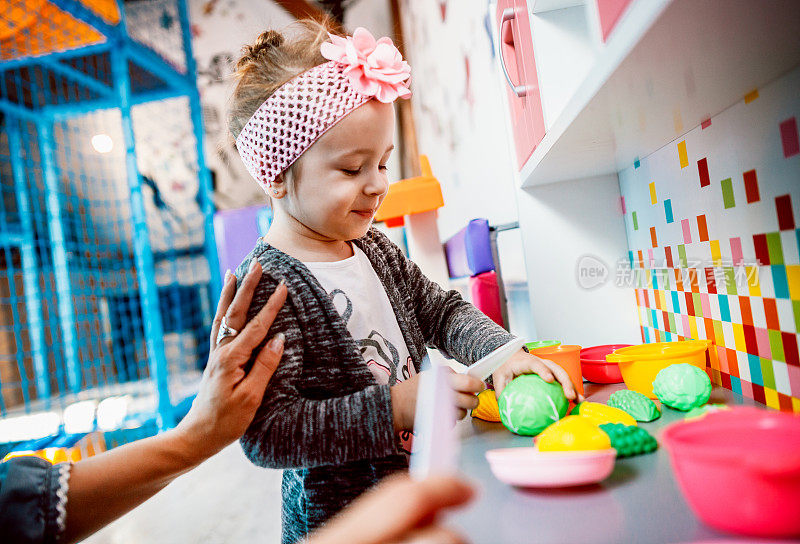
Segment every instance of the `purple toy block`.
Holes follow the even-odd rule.
[[[258,224],[258,214],[265,206],[255,206],[238,209],[219,211],[214,214],[214,228],[220,266],[220,270],[224,271],[229,269],[233,272],[252,249],[260,235]]]
[[[445,243],[445,250],[450,278],[458,278],[468,276],[475,276],[495,269],[492,253],[488,220],[484,219],[473,219],[468,224]]]

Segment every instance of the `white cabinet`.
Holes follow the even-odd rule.
[[[535,72],[545,131],[518,172],[519,214],[535,327],[540,337],[582,344],[639,341],[634,290],[614,285],[617,263],[628,259],[617,173],[743,98],[749,92],[772,81],[800,63],[800,11],[797,0],[724,0],[527,0],[530,44],[515,43],[515,48],[526,51],[520,71]],[[590,288],[580,285],[581,261],[589,267],[592,258],[601,263],[610,275],[603,284]],[[512,101],[509,105],[509,123],[513,128],[521,121]],[[511,0],[499,4],[520,4]]]
[[[580,6],[565,0],[569,7],[541,13],[532,8],[533,41],[546,124],[545,135],[519,173],[523,187],[614,173],[656,150],[742,98],[747,93],[779,77],[800,62],[800,9],[796,0],[773,0],[764,3],[745,0],[634,0],[627,4],[610,30],[602,28],[602,10],[593,2],[585,6],[585,26],[578,24]],[[558,66],[559,43],[568,62],[577,68]],[[548,0],[544,5],[558,4],[557,0]],[[531,4],[538,7],[541,0],[531,0]],[[609,32],[607,41],[602,40],[605,31]]]

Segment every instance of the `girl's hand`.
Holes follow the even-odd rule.
[[[421,373],[399,383],[390,387],[394,428],[396,433],[413,430],[418,387]]]
[[[413,430],[418,387],[420,378],[426,372],[423,372],[390,388],[395,431]],[[485,389],[485,385],[481,380],[465,374],[459,374],[447,367],[450,374],[450,384],[453,390],[453,397],[457,420],[463,419],[468,411],[477,407],[478,402],[476,394]]]
[[[479,379],[467,374],[460,374],[448,368],[451,372],[450,379],[450,384],[452,388],[457,420],[461,420],[466,416],[468,411],[476,408],[478,404],[478,400],[476,395],[486,388],[485,384]]]
[[[546,382],[558,381],[562,387],[567,399],[577,402],[582,402],[585,398],[578,394],[567,372],[557,364],[549,360],[540,358],[521,349],[492,375],[495,392],[498,398],[507,384],[517,376],[524,374],[537,374]]]
[[[198,393],[189,412],[175,429],[187,443],[193,454],[203,458],[209,457],[240,437],[250,424],[261,401],[267,385],[278,364],[283,352],[284,337],[281,333],[271,339],[259,352],[249,373],[245,373],[245,367],[257,347],[264,339],[278,312],[284,304],[287,293],[285,285],[281,283],[258,314],[245,326],[246,316],[254,291],[262,275],[262,267],[254,260],[237,294],[235,274],[226,274],[226,279],[211,330],[211,350]],[[223,338],[217,345],[217,336],[223,316],[227,314],[227,325],[241,332],[234,337]]]

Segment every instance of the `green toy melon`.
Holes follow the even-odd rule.
[[[687,411],[695,407],[701,406],[709,400],[712,386],[708,375],[702,369],[690,364],[683,363],[670,365],[659,371],[653,383],[653,390],[655,394],[662,403],[672,408],[683,411]]]
[[[601,429],[609,436],[612,448],[617,449],[617,458],[628,457],[648,453],[656,450],[658,446],[656,439],[641,427],[636,426],[632,426],[616,423],[600,424]]]
[[[617,391],[611,394],[607,403],[608,405],[625,411],[638,421],[645,422],[650,422],[660,417],[661,413],[656,404],[646,396],[638,392],[626,389]]]
[[[548,383],[534,373],[519,376],[510,382],[503,390],[498,401],[501,422],[512,432],[520,435],[535,436],[551,424],[559,420],[566,415],[569,403],[564,394],[562,388],[558,382]]]

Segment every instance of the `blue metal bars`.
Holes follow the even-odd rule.
[[[102,38],[60,49],[39,42],[50,34],[26,36],[38,46],[19,49],[38,53],[0,59],[0,295],[0,417],[17,412],[63,407],[79,398],[101,398],[110,394],[151,395],[155,400],[160,429],[175,424],[175,403],[193,392],[206,359],[212,308],[221,286],[212,221],[211,179],[203,157],[203,130],[186,0],[158,0],[117,4],[119,22],[114,24],[77,0],[49,0],[60,12],[94,28]],[[0,49],[9,50],[0,35]]]

